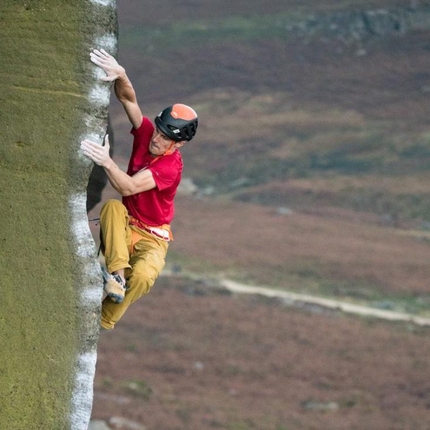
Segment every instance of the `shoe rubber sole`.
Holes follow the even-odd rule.
[[[123,302],[125,295],[125,288],[119,283],[107,272],[105,268],[102,267],[103,278],[104,284],[104,289],[107,295],[112,302],[119,304]]]

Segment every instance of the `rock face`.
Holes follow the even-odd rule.
[[[96,261],[96,251],[86,217],[87,196],[86,189],[93,164],[80,153],[80,141],[87,137],[100,142],[106,131],[110,87],[98,79],[102,73],[88,60],[91,48],[101,47],[116,55],[117,32],[116,3],[110,0],[75,1],[57,0],[2,0],[0,7],[0,72],[2,79],[0,90],[0,186],[1,203],[0,256],[1,265],[0,286],[0,428],[9,430],[56,429],[87,430],[90,419],[99,325],[99,313],[102,287],[99,267]]]
[[[102,199],[102,192],[108,181],[107,176],[103,168],[95,164],[94,164],[90,175],[87,190],[87,212],[94,208]],[[107,132],[109,135],[109,140],[111,151],[111,155],[113,155],[115,145],[114,132],[111,126],[110,121],[108,121]]]

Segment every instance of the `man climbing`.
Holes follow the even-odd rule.
[[[91,61],[107,73],[101,80],[110,82],[114,80],[114,90],[118,99],[122,104],[132,125],[133,147],[127,172],[122,171],[109,155],[109,140],[107,135],[103,146],[89,140],[81,141],[81,148],[84,154],[97,164],[103,167],[112,186],[122,197],[122,203],[118,200],[113,199],[106,202],[100,212],[101,243],[108,275],[104,288],[107,295],[102,304],[102,327],[112,329],[132,303],[149,292],[164,265],[169,243],[172,239],[170,224],[174,215],[174,198],[181,179],[183,164],[179,148],[194,137],[198,124],[197,113],[187,105],[175,104],[164,109],[155,119],[155,127],[148,118],[143,116],[137,101],[136,94],[124,68],[110,55],[104,50],[93,50],[90,55]]]

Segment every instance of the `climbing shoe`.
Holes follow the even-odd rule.
[[[109,297],[112,302],[117,303],[122,303],[125,297],[126,287],[125,283],[119,275],[115,274],[110,274],[105,270],[103,270],[104,287],[107,297]]]

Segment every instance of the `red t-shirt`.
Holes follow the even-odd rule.
[[[150,226],[159,226],[165,224],[170,224],[174,215],[174,198],[181,179],[183,164],[181,153],[177,150],[171,154],[160,157],[155,162],[149,151],[149,144],[154,131],[154,126],[148,118],[144,117],[139,129],[132,129],[131,133],[134,137],[133,148],[128,167],[127,173],[132,176],[142,169],[150,169],[157,187],[153,189],[130,196],[123,197],[123,203],[131,216],[141,221]]]

